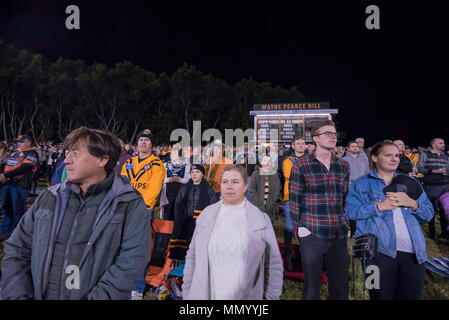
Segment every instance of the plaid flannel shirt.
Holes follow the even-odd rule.
[[[320,238],[331,239],[341,239],[347,237],[347,232],[346,221],[344,217],[344,201],[349,189],[349,183],[350,171],[349,164],[345,160],[336,158],[333,153],[329,171],[313,154],[297,161],[292,168],[289,184],[290,202],[290,210],[293,222],[295,226],[295,231],[299,227],[306,227],[311,233]]]

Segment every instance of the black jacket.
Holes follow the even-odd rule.
[[[402,153],[400,155],[400,162],[398,167],[396,171],[397,171],[398,174],[408,175],[409,173],[413,171],[413,164],[409,158],[407,157]]]
[[[170,241],[170,258],[183,260],[186,253],[195,229],[196,219],[203,209],[219,200],[215,192],[206,180],[203,179],[200,185],[194,185],[191,179],[187,184],[182,185],[176,198],[174,212],[174,227],[172,237]],[[201,196],[201,189],[204,191],[203,196]]]

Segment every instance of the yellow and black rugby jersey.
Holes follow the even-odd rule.
[[[301,158],[294,155],[290,155],[292,156],[287,156],[283,161],[283,174],[285,179],[284,188],[284,201],[289,201],[289,188],[288,190],[289,185],[289,181],[292,167],[293,167],[294,163],[300,159]]]
[[[153,209],[154,206],[162,188],[164,179],[166,174],[165,168],[161,160],[152,153],[149,157],[139,162],[139,156],[132,157],[125,162],[120,174],[130,179],[130,185],[132,186],[141,193],[148,209]]]

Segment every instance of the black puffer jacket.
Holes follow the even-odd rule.
[[[176,198],[174,212],[174,228],[170,243],[170,258],[183,260],[191,240],[195,227],[196,219],[203,209],[219,200],[215,192],[206,180],[203,179],[199,185],[194,185],[191,179],[187,184],[182,185]],[[201,190],[203,190],[203,196],[201,196]]]
[[[407,175],[411,172],[413,171],[413,164],[410,160],[410,159],[405,156],[405,155],[401,153],[400,156],[400,162],[398,167],[396,171],[399,174]]]

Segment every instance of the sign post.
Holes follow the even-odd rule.
[[[278,143],[290,143],[295,135],[299,135],[305,137],[307,143],[312,142],[310,131],[316,124],[324,120],[332,119],[332,115],[338,113],[338,109],[329,109],[329,102],[303,102],[299,103],[257,104],[253,105],[253,110],[249,113],[254,116],[255,141],[269,141],[270,129],[277,129],[279,133],[278,139]]]

